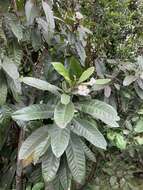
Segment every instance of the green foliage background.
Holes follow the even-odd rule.
[[[96,68],[93,76],[100,84],[93,86],[90,96],[93,99],[98,99],[113,106],[117,111],[120,117],[119,128],[111,128],[107,127],[101,121],[97,120],[97,125],[101,132],[104,136],[108,144],[106,151],[95,147],[86,141],[86,145],[91,149],[97,162],[87,160],[86,180],[84,184],[80,185],[73,183],[71,188],[74,190],[78,189],[101,190],[117,189],[126,190],[143,190],[143,120],[142,116],[143,112],[142,104],[143,96],[143,3],[139,0],[82,0],[77,1],[61,0],[62,1],[55,0],[53,4],[53,10],[56,22],[56,26],[53,39],[49,33],[47,38],[41,23],[41,30],[38,30],[37,26],[41,21],[31,25],[26,22],[24,7],[25,2],[16,0],[16,7],[11,2],[5,1],[0,2],[0,14],[4,15],[0,19],[0,60],[6,64],[9,63],[11,69],[4,69],[4,66],[0,66],[0,154],[0,166],[1,170],[0,179],[0,189],[16,189],[17,184],[16,177],[16,168],[21,166],[17,161],[17,155],[21,130],[24,134],[24,139],[44,124],[51,124],[51,117],[48,112],[45,118],[42,114],[35,117],[40,120],[36,121],[30,121],[26,122],[22,119],[16,122],[11,118],[22,113],[15,111],[32,104],[40,104],[42,103],[52,105],[56,105],[58,100],[55,95],[34,89],[22,84],[22,92],[17,75],[21,77],[33,77],[43,79],[65,90],[66,94],[72,96],[74,104],[78,101],[86,101],[72,90],[77,82],[74,77],[75,74],[78,80],[82,72],[91,67]],[[53,184],[44,184],[41,168],[39,162],[35,166],[32,164],[23,169],[21,178],[22,180],[22,185],[21,189],[31,190],[50,188],[48,189],[66,190],[64,185],[55,180]],[[37,88],[45,88],[49,91],[59,91],[54,86],[50,86],[50,90],[48,84],[36,83],[31,85],[27,78],[22,78],[23,82]],[[45,17],[40,0],[36,2],[40,10],[40,18]],[[52,62],[62,62],[65,67],[59,70]],[[70,118],[68,117],[63,121],[55,119],[56,123],[61,122],[66,125]],[[76,12],[81,12],[83,19],[75,19]],[[96,79],[110,79],[109,83],[99,81]],[[64,96],[63,101],[65,105],[69,98]],[[27,117],[32,117],[33,111],[30,110]],[[82,113],[81,118],[88,117]],[[84,107],[84,112],[89,112]],[[64,108],[59,105],[58,109]],[[70,106],[70,113],[73,111]],[[53,1],[48,1],[51,5]],[[73,65],[68,69],[68,65]],[[88,76],[86,82],[89,82]],[[50,29],[52,34],[52,26]],[[70,76],[67,71],[69,69]],[[63,83],[63,76],[65,79]]]

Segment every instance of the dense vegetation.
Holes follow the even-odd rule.
[[[36,0],[8,0],[4,1],[0,0],[0,190],[7,190],[11,189],[22,190],[94,190],[143,190],[143,107],[142,102],[143,96],[143,3],[139,0]]]

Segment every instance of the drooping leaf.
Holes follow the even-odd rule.
[[[70,101],[70,96],[66,94],[62,94],[61,97],[61,103],[65,105],[67,105]]]
[[[25,77],[20,80],[26,84],[41,90],[48,91],[57,95],[59,95],[58,89],[59,90],[60,90],[59,88],[45,81],[31,77]]]
[[[38,8],[37,8],[35,4],[35,0],[28,0],[25,5],[25,12],[27,20],[27,24],[30,25],[32,25],[34,20],[39,14]]]
[[[64,80],[67,80],[70,84],[71,82],[68,70],[64,67],[62,63],[56,62],[52,62],[52,64],[55,70],[61,75],[66,79]]]
[[[60,162],[60,158],[57,158],[52,152],[50,148],[48,152],[47,151],[47,156],[43,159],[42,164],[42,174],[44,178],[45,182],[49,182],[53,180],[54,179],[59,168]]]
[[[54,110],[52,106],[49,106],[45,104],[34,104],[36,105],[32,105],[21,109],[17,111],[12,114],[12,118],[16,120],[29,121],[39,119],[47,119],[52,117],[53,115],[53,110]]]
[[[74,178],[74,180],[78,182],[78,183],[82,183],[84,181],[85,177],[85,157],[81,142],[80,138],[77,136],[73,134],[71,134],[71,136],[69,144],[66,150],[66,154],[69,167],[72,174]]]
[[[71,130],[75,133],[80,136],[83,136],[85,138],[91,143],[95,146],[103,149],[106,149],[107,144],[105,139],[104,137],[97,128],[98,127],[94,124],[84,119],[82,119],[76,118],[75,120],[74,118],[74,123],[75,124],[71,125]]]
[[[44,156],[44,154],[48,149],[50,145],[50,136],[46,137],[48,138],[44,138],[46,139],[43,141],[35,148],[34,152],[33,161],[35,165],[39,159],[43,154]]]
[[[43,10],[44,10],[46,17],[46,18],[48,25],[48,30],[50,34],[51,38],[54,32],[55,26],[55,24],[53,12],[51,9],[51,8],[47,2],[43,1],[42,2]]]
[[[59,103],[56,107],[54,113],[54,119],[56,123],[58,126],[58,127],[63,128],[65,128],[67,125],[72,119],[74,115],[74,110],[75,112],[74,108],[74,105],[71,101],[70,103],[66,105]]]
[[[92,116],[94,118],[99,119],[105,123],[106,124],[112,127],[119,127],[118,123],[115,121],[119,121],[120,118],[118,116],[116,111],[113,107],[106,103],[95,99],[91,99],[93,100],[89,100],[82,102],[76,104],[76,108],[81,111]]]
[[[70,183],[69,174],[69,170],[65,161],[63,159],[63,162],[60,167],[58,175],[60,180],[60,182],[63,188],[63,190],[67,190],[69,187],[69,181]]]
[[[85,71],[83,72],[79,79],[78,83],[81,83],[87,80],[88,78],[89,80],[89,77],[93,74],[94,70],[94,67],[91,67],[89,68]]]
[[[45,127],[41,127],[39,128],[30,135],[23,143],[20,149],[19,154],[19,159],[22,160],[26,160],[30,155],[34,154],[34,152],[38,145],[44,141],[45,141],[45,140],[48,136],[48,131],[46,125]]]
[[[91,161],[96,162],[96,159],[94,154],[86,144],[82,141],[82,143],[83,149],[85,154]]]
[[[0,72],[0,106],[1,106],[5,103],[7,96],[7,85],[5,77],[3,73],[2,72],[1,70]]]
[[[70,132],[69,129],[65,128],[66,129],[62,129],[56,126],[57,125],[52,125],[51,130],[50,128],[49,133],[51,137],[51,144],[52,150],[56,157],[60,157],[64,152],[66,149],[68,145],[70,136]]]

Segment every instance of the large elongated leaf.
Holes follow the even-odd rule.
[[[87,100],[89,101],[85,101],[77,104],[77,109],[92,116],[94,118],[99,119],[108,125],[112,127],[119,127],[118,123],[115,121],[117,121],[121,118],[119,118],[116,111],[113,107],[106,103],[98,100]]]
[[[35,149],[34,153],[34,157],[33,160],[35,165],[39,159],[48,149],[50,145],[50,136],[46,137],[48,138],[44,138],[46,139],[40,143]]]
[[[104,137],[97,128],[98,127],[94,125],[90,122],[86,120],[82,119],[82,120],[78,118],[74,119],[74,125],[71,126],[71,130],[75,133],[80,136],[83,136],[85,138],[91,143],[95,146],[103,149],[106,149],[107,144],[105,139]]]
[[[65,128],[67,125],[72,119],[74,115],[74,106],[72,102],[68,103],[70,104],[65,105],[61,103],[58,104],[55,109],[54,114],[54,119],[56,123],[58,126],[58,127],[63,128]]]
[[[35,150],[38,146],[38,145],[44,141],[45,141],[45,140],[48,136],[48,131],[47,127],[43,127],[39,128],[35,131],[25,140],[20,149],[19,154],[19,159],[21,160],[25,159],[24,160],[28,158],[32,153],[33,155]]]
[[[42,2],[43,10],[44,10],[46,17],[46,18],[48,25],[48,30],[50,34],[51,38],[54,32],[55,26],[55,24],[53,12],[51,9],[51,8],[47,2],[43,1]]]
[[[85,81],[92,75],[94,71],[94,67],[91,67],[89,68],[85,71],[83,72],[79,79],[78,83],[81,83]]]
[[[29,106],[21,109],[17,111],[12,114],[12,118],[16,120],[31,121],[29,120],[44,119],[51,118],[53,115],[53,109],[50,105],[50,108],[48,105],[44,104],[34,104],[36,105]]]
[[[60,158],[55,157],[55,156],[52,152],[50,148],[48,152],[47,151],[47,156],[45,158],[42,162],[42,172],[45,182],[49,182],[53,180],[55,177],[59,167],[60,163]]]
[[[56,157],[60,157],[64,152],[66,149],[68,145],[70,136],[70,132],[69,129],[65,128],[66,129],[61,129],[55,125],[53,125],[49,131],[51,138],[51,144],[52,150]]]
[[[80,138],[77,136],[73,134],[71,134],[71,136],[69,144],[67,148],[66,153],[68,164],[75,181],[79,182],[77,183],[82,183],[84,181],[85,175],[85,157],[81,142]]]
[[[59,94],[58,90],[60,90],[59,88],[45,81],[31,77],[25,77],[20,80],[26,84],[41,90],[48,91],[57,95]]]
[[[38,16],[39,12],[38,9],[35,4],[35,0],[28,0],[25,5],[25,12],[27,20],[27,22],[29,25],[33,24],[34,19]]]
[[[7,96],[7,86],[4,74],[3,75],[2,71],[0,71],[0,106],[4,104],[6,100]]]

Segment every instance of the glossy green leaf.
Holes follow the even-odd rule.
[[[89,78],[94,72],[94,67],[91,67],[89,68],[85,71],[83,72],[79,79],[78,83],[81,83],[87,80],[88,78],[89,80]]]
[[[62,63],[56,62],[52,62],[52,64],[55,70],[61,75],[66,79],[64,80],[67,80],[70,84],[71,82],[68,70],[66,69]]]
[[[111,79],[95,79],[95,85],[105,85],[109,83],[110,81],[111,83]]]
[[[72,119],[74,115],[74,110],[75,112],[74,107],[74,105],[71,101],[70,103],[66,105],[59,103],[58,104],[55,109],[54,114],[54,119],[56,123],[58,126],[58,127],[63,128],[65,128],[67,125]]]
[[[17,111],[12,114],[12,118],[16,120],[28,121],[40,119],[47,119],[52,117],[53,115],[53,111],[54,111],[53,107],[49,106],[45,104],[34,104],[36,105],[32,105],[21,109]]]
[[[142,118],[138,120],[135,126],[135,130],[134,128],[135,132],[140,133],[142,133],[143,131],[143,118]]]

